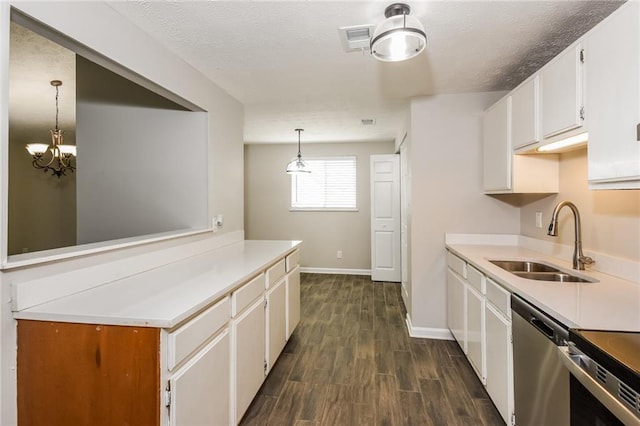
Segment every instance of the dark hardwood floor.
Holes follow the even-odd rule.
[[[406,310],[401,299],[400,284],[373,282],[368,277],[335,275],[301,274],[301,321],[242,421],[243,425],[504,425],[503,421],[459,348],[455,342],[412,338],[408,336],[405,323]]]

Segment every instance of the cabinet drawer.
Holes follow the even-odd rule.
[[[447,252],[447,263],[448,267],[463,277],[467,279],[467,267],[466,262],[457,256],[448,251]]]
[[[498,310],[508,318],[511,318],[510,298],[511,294],[509,292],[489,278],[486,278],[486,294],[488,301],[492,303]]]
[[[266,270],[266,289],[268,289],[274,285],[284,277],[286,268],[285,267],[285,260],[284,258]]]
[[[482,294],[485,294],[485,278],[483,274],[472,266],[468,265],[467,268],[467,280],[470,286],[474,288]]]
[[[232,306],[230,315],[234,317],[244,310],[250,304],[264,293],[265,285],[265,274],[260,274],[239,289],[233,292],[231,302]]]
[[[188,322],[173,332],[168,333],[168,347],[167,351],[168,369],[171,370],[185,359],[226,324],[230,321],[230,301],[228,296],[216,304]]]
[[[286,257],[286,272],[289,272],[293,270],[299,263],[300,251],[296,250],[290,254]]]

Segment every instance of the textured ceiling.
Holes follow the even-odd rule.
[[[432,1],[408,2],[413,14],[425,25],[428,41],[424,53],[411,60],[400,63],[380,63],[365,52],[344,53],[338,33],[338,27],[379,23],[389,2],[371,1],[256,1],[128,1],[111,3],[112,7],[202,72],[245,105],[245,139],[247,143],[296,141],[295,127],[305,128],[304,141],[349,141],[392,140],[396,135],[412,96],[511,89],[618,7],[621,2],[601,1]],[[359,119],[374,118],[375,126],[362,126]]]

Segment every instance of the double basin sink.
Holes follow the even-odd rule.
[[[531,261],[499,260],[488,260],[493,264],[519,277],[532,280],[558,282],[576,282],[580,283],[591,282],[597,282],[597,280],[581,277],[562,270],[550,265]]]

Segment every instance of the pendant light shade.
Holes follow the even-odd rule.
[[[286,170],[287,173],[309,173],[311,172],[307,167],[306,163],[302,159],[300,147],[300,137],[301,133],[305,129],[295,129],[296,132],[298,132],[298,152],[296,157],[288,163]]]
[[[389,6],[385,9],[385,20],[377,26],[371,38],[370,47],[371,53],[376,59],[386,62],[394,62],[406,60],[416,56],[423,51],[426,45],[426,35],[423,24],[415,17],[409,16],[410,8],[408,5],[401,3],[396,3]]]

